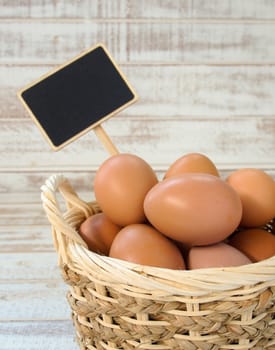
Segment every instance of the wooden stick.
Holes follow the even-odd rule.
[[[110,154],[113,155],[119,154],[119,152],[107,134],[101,125],[98,125],[93,129],[99,139],[105,147]]]

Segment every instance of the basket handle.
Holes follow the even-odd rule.
[[[64,263],[68,262],[67,246],[69,241],[72,241],[86,247],[88,246],[73,227],[74,226],[69,225],[66,219],[66,211],[64,214],[62,211],[57,198],[57,192],[61,193],[66,205],[67,209],[74,207],[80,209],[84,216],[86,218],[94,214],[95,210],[85,202],[80,199],[67,179],[61,174],[57,174],[49,177],[41,188],[41,196],[43,207],[52,226],[52,230],[55,249]]]

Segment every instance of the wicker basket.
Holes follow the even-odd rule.
[[[61,175],[52,175],[42,187],[42,202],[52,227],[53,238],[64,280],[69,285],[68,300],[72,310],[72,316],[80,349],[103,349],[107,350],[122,349],[142,349],[155,350],[182,349],[186,350],[251,349],[275,349],[275,257],[261,262],[239,267],[207,269],[188,271],[169,270],[138,265],[99,255],[87,250],[86,245],[77,232],[79,225],[87,217],[101,211],[96,202],[86,203],[79,198],[67,180]],[[64,210],[58,205],[57,192],[61,193],[67,206]]]

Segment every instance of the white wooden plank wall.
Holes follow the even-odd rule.
[[[149,162],[160,176],[175,159],[187,152],[204,152],[215,162],[223,175],[235,168],[251,166],[262,168],[275,176],[275,0],[269,0],[150,0],[79,0],[0,0],[0,251],[0,350],[48,349],[76,349],[69,311],[65,298],[66,288],[60,278],[56,255],[53,249],[49,227],[40,203],[40,186],[51,173],[61,172],[65,174],[79,193],[87,200],[92,199],[92,182],[97,167],[108,155],[92,131],[57,153],[52,151],[16,97],[16,92],[28,83],[99,42],[104,42],[140,97],[137,103],[104,124],[105,128],[121,152],[135,153]]]

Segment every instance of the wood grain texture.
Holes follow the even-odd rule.
[[[0,350],[77,350],[69,310],[65,296],[67,287],[61,279],[48,222],[41,204],[40,187],[52,173],[62,173],[70,180],[80,197],[87,201],[93,200],[93,180],[99,165],[108,155],[93,131],[58,152],[53,152],[17,98],[17,91],[32,81],[99,42],[104,43],[140,97],[138,102],[104,124],[105,129],[121,152],[130,152],[141,156],[151,164],[160,179],[170,164],[182,154],[195,151],[205,153],[215,162],[223,178],[238,167],[251,166],[261,168],[275,177],[275,1],[271,0],[172,0],[81,0],[22,0],[0,1],[0,253]]]
[[[79,350],[79,349],[75,341],[74,329],[71,321],[66,319],[67,320],[60,320],[54,321],[50,320],[32,321],[22,321],[0,322],[0,336],[1,350],[39,350],[37,349],[50,350],[62,349],[71,350]]]
[[[29,252],[37,253],[40,252],[54,252],[53,243],[51,237],[51,229],[48,223],[42,224],[24,224],[20,223],[20,220],[16,221],[13,213],[12,220],[13,221],[7,222],[9,220],[2,220],[0,228],[0,253]],[[31,216],[32,211],[28,211],[27,216]],[[10,214],[12,216],[12,209]],[[36,205],[39,206],[40,202]]]
[[[209,66],[201,65],[197,66],[157,65],[142,65],[142,67],[135,65],[121,65],[120,67],[139,95],[139,100],[134,104],[120,113],[119,117],[125,116],[130,121],[144,118],[144,123],[154,118],[165,119],[198,116],[206,119],[214,117],[246,116],[257,115],[261,116],[275,116],[275,90],[273,86],[275,79],[275,65],[257,66]],[[17,98],[16,93],[21,88],[38,77],[42,76],[53,69],[46,66],[0,66],[0,81],[5,88],[0,90],[0,100],[7,102],[0,106],[0,119],[21,118],[29,118],[28,114]],[[114,116],[111,121],[116,121],[118,116]]]
[[[169,19],[173,20],[192,19],[207,19],[211,20],[215,19],[230,20],[234,19],[249,20],[255,20],[260,19],[269,20],[275,18],[274,7],[274,0],[253,0],[253,6],[251,6],[251,0],[233,1],[235,0],[216,0],[212,1],[190,0],[152,0],[148,1],[144,0],[137,1],[127,0],[123,1],[119,0],[88,0],[76,1],[72,0],[62,1],[24,0],[26,1],[9,1],[0,3],[0,17],[5,19],[8,18],[30,18],[35,19],[54,18],[65,19],[70,18],[99,20],[106,19],[118,19],[122,20],[131,19],[146,19],[150,20],[155,19]]]
[[[40,252],[34,255],[34,252],[26,252],[22,253],[14,251],[13,253],[1,253],[1,261],[6,262],[1,267],[1,275],[0,280],[1,284],[14,281],[29,280],[29,284],[34,280],[60,280],[60,271],[57,265],[57,257],[55,252]]]
[[[60,64],[93,46],[98,42],[103,42],[108,48],[116,60],[120,63],[149,63],[154,64],[159,63],[217,64],[232,63],[238,64],[255,63],[275,63],[275,40],[274,33],[275,23],[204,23],[158,22],[117,22],[71,21],[60,22],[51,20],[39,21],[27,20],[23,21],[0,21],[0,64],[32,64],[43,63]]]
[[[2,321],[12,322],[13,321],[56,320],[67,320],[70,316],[70,308],[65,298],[68,288],[61,280],[33,280],[31,281],[22,279],[21,281],[15,281],[7,280],[0,284],[0,306],[2,311],[0,318],[0,330]],[[37,254],[35,258],[39,259],[39,254]]]
[[[120,151],[134,153],[144,158],[156,170],[163,170],[181,155],[194,151],[205,153],[220,167],[238,167],[243,166],[274,167],[273,151],[275,146],[274,132],[275,126],[275,117],[264,117],[260,118],[256,117],[240,117],[208,118],[206,123],[204,118],[195,117],[188,119],[157,119],[147,120],[146,125],[140,120],[119,120],[119,127],[117,121],[105,122],[105,128]],[[0,129],[0,146],[5,152],[0,153],[0,160],[3,170],[15,172],[18,167],[25,170],[34,167],[38,170],[53,171],[74,169],[96,171],[99,165],[109,156],[94,134],[88,134],[57,153],[53,152],[41,137],[40,132],[30,120],[17,121],[5,121],[5,128]],[[18,143],[7,143],[11,136]],[[25,157],[17,157],[20,151]]]

